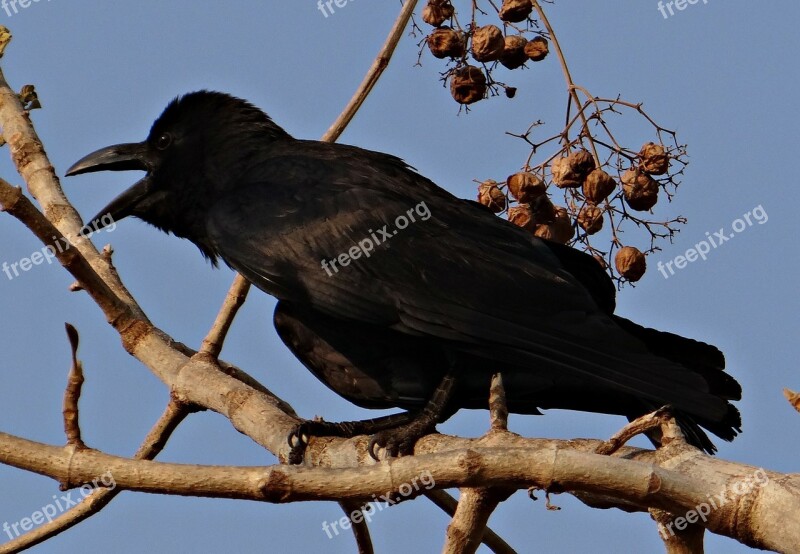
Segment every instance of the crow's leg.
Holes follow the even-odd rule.
[[[331,436],[348,438],[359,435],[369,435],[408,424],[414,416],[409,412],[400,413],[366,420],[341,422],[336,423],[312,420],[305,421],[297,425],[289,434],[288,441],[291,448],[289,459],[290,464],[301,464],[309,438],[313,436]]]
[[[376,448],[385,448],[387,456],[395,457],[413,453],[413,447],[419,438],[434,431],[436,424],[446,419],[453,412],[447,408],[454,389],[455,381],[452,373],[447,373],[435,390],[431,398],[422,410],[414,414],[413,419],[407,423],[373,434],[369,444],[368,451],[375,460],[379,459],[376,452]]]

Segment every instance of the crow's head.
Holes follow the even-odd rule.
[[[198,91],[174,99],[154,123],[146,140],[140,143],[121,144],[100,149],[84,157],[68,169],[66,176],[105,170],[145,170],[147,174],[106,206],[90,223],[97,230],[107,222],[119,220],[128,216],[135,216],[163,230],[197,241],[205,235],[203,215],[218,196],[234,187],[243,173],[257,161],[257,154],[269,148],[271,143],[292,138],[263,112],[248,102],[220,92]]]

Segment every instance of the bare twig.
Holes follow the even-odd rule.
[[[367,97],[388,65],[394,51],[413,13],[418,0],[406,0],[404,5],[381,50],[356,92],[350,100],[342,113],[323,136],[322,141],[335,142],[352,119]]]
[[[635,419],[616,433],[607,441],[601,444],[595,452],[598,454],[609,455],[615,453],[630,440],[636,436],[655,429],[661,428],[668,420],[673,419],[667,406],[660,409]]]
[[[70,324],[66,322],[65,326],[71,347],[72,362],[63,401],[63,413],[64,427],[68,445],[78,448],[86,448],[81,438],[78,404],[84,379],[81,362],[77,359],[77,352],[79,344],[79,336],[77,330]]]
[[[456,511],[447,529],[446,542],[443,548],[444,553],[458,554],[475,552],[480,545],[489,518],[500,502],[505,501],[514,490],[480,487],[482,488],[462,488]]]
[[[350,523],[356,542],[359,554],[373,554],[374,550],[367,522],[363,519],[363,505],[360,501],[346,500],[339,503]]]
[[[547,31],[554,45],[567,85],[568,93],[575,105],[576,109],[580,110],[580,115],[583,125],[584,134],[590,135],[588,121],[581,107],[581,103],[577,93],[577,89],[571,75],[569,68],[557,37],[544,11],[537,0],[533,0],[532,3]],[[593,156],[598,167],[601,167],[601,160],[593,142],[590,141]],[[565,136],[564,139],[568,145],[569,141]]]
[[[224,341],[236,315],[240,307],[244,304],[251,284],[243,277],[237,274],[229,290],[212,327],[208,334],[204,339],[199,351],[208,354],[214,358],[218,357],[221,351]]]
[[[509,413],[506,401],[506,395],[503,383],[502,374],[496,373],[492,378],[490,388],[489,408],[491,424],[491,430],[496,431],[508,431],[508,417]]]
[[[455,516],[458,505],[458,501],[445,491],[434,489],[425,493],[425,496],[452,518]],[[503,539],[487,525],[484,529],[482,540],[485,545],[493,552],[497,554],[516,554],[516,551]]]

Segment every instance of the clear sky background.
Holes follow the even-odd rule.
[[[598,95],[640,100],[654,117],[688,143],[691,163],[674,203],[657,205],[656,214],[690,219],[673,244],[649,258],[651,269],[641,283],[618,294],[618,313],[643,324],[710,342],[725,351],[730,372],[742,383],[744,433],[732,444],[718,442],[721,457],[782,472],[799,471],[800,417],[782,397],[782,386],[800,390],[798,332],[797,154],[798,22],[800,7],[796,2],[701,1],[665,20],[653,0],[618,0],[609,2],[559,2],[547,8],[570,63],[575,81]],[[166,103],[177,94],[203,88],[223,90],[253,101],[296,137],[318,138],[338,115],[372,61],[401,5],[398,1],[352,0],[326,19],[313,1],[212,3],[169,0],[129,2],[41,0],[9,17],[0,8],[0,19],[16,36],[1,63],[12,86],[35,83],[44,107],[31,117],[60,176],[73,161],[100,146],[143,139]],[[0,430],[47,443],[64,444],[60,407],[70,355],[63,322],[72,322],[82,334],[81,356],[87,377],[81,402],[84,438],[90,446],[118,455],[131,455],[165,406],[169,391],[123,349],[117,335],[85,294],[67,292],[72,279],[61,266],[39,266],[11,281],[0,273]],[[522,166],[528,153],[524,143],[506,135],[542,118],[551,134],[563,120],[564,84],[555,55],[525,71],[498,70],[497,77],[519,88],[516,99],[495,98],[462,115],[438,79],[444,65],[426,52],[416,68],[418,36],[404,38],[388,71],[342,138],[342,142],[396,154],[457,196],[474,197],[474,178],[502,178]],[[354,552],[354,540],[347,533],[329,540],[320,527],[343,515],[335,503],[270,504],[123,493],[100,514],[32,551],[39,552]],[[113,243],[120,275],[156,325],[184,343],[197,347],[212,322],[234,274],[229,269],[212,270],[190,243],[168,237],[136,220],[126,220],[94,242]],[[521,552],[659,552],[664,550],[648,515],[589,509],[566,494],[552,499],[562,510],[554,513],[519,491],[494,514],[490,525]],[[234,326],[222,356],[250,372],[304,416],[340,420],[374,416],[335,396],[296,361],[277,338],[270,321],[275,300],[254,290]],[[185,463],[267,465],[275,460],[215,413],[200,413],[181,426],[159,460]],[[377,552],[440,551],[448,518],[423,498],[380,512],[371,527]],[[532,437],[608,437],[624,423],[620,417],[553,411],[542,417],[511,416],[511,430]],[[14,523],[50,502],[59,489],[53,480],[0,466],[0,522]],[[657,260],[667,261],[759,205],[769,221],[755,225],[666,280],[654,269]],[[63,180],[68,195],[84,216],[90,216],[138,177],[132,173],[108,173]],[[42,247],[12,216],[0,214],[0,261],[16,262]],[[439,429],[464,436],[479,436],[488,427],[487,411],[462,412]],[[634,148],[653,137],[618,117],[614,122]],[[747,549],[730,540],[708,535],[708,552],[743,552]],[[1,154],[0,175],[11,183],[22,184],[5,154]],[[787,514],[787,524],[797,524],[797,514]]]

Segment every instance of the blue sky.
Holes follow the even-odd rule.
[[[795,193],[796,113],[792,95],[798,86],[796,27],[800,6],[786,1],[762,6],[738,0],[700,2],[664,19],[654,0],[622,0],[611,2],[559,2],[547,8],[577,82],[597,94],[644,102],[647,111],[689,145],[690,165],[674,202],[657,206],[659,216],[685,215],[689,220],[671,246],[649,258],[651,269],[639,285],[618,294],[618,313],[643,324],[710,342],[725,351],[730,372],[742,383],[744,433],[731,444],[719,444],[721,457],[784,472],[797,471],[800,417],[782,397],[782,387],[800,388],[795,366],[798,356],[797,246]],[[168,101],[177,94],[203,88],[223,90],[253,101],[296,137],[317,138],[329,127],[360,81],[399,11],[400,2],[350,1],[325,18],[314,1],[213,3],[144,0],[136,3],[39,1],[9,16],[0,7],[0,21],[16,36],[2,61],[6,77],[15,87],[35,83],[44,108],[31,115],[58,174],[87,152],[112,143],[141,140]],[[0,273],[0,407],[0,430],[51,444],[62,444],[61,399],[70,355],[62,324],[68,320],[80,330],[87,381],[81,402],[84,438],[91,447],[130,456],[164,407],[168,395],[161,383],[122,349],[118,337],[86,295],[67,292],[71,278],[60,266],[40,265],[12,281]],[[494,98],[461,115],[438,79],[444,65],[426,53],[416,68],[418,37],[405,37],[381,81],[340,141],[398,155],[453,194],[473,198],[476,179],[504,177],[520,168],[528,154],[525,144],[504,133],[522,131],[539,118],[552,133],[563,119],[564,83],[554,55],[524,71],[499,70],[498,78],[519,88],[515,99]],[[236,551],[352,552],[355,544],[348,534],[329,539],[320,526],[342,516],[336,503],[267,504],[125,493],[94,518],[32,551],[43,552]],[[126,220],[94,242],[113,243],[118,271],[156,325],[186,344],[197,346],[213,320],[233,275],[228,269],[213,270],[188,242],[170,238],[136,220]],[[549,512],[520,492],[493,514],[491,526],[522,552],[658,552],[663,549],[648,515],[589,509],[567,495],[553,498],[562,511]],[[237,320],[222,356],[250,372],[307,418],[319,413],[330,421],[374,416],[335,396],[299,364],[279,342],[270,323],[274,300],[255,290]],[[159,460],[189,463],[263,465],[275,460],[214,413],[201,413],[180,427]],[[448,518],[423,498],[377,514],[371,527],[377,552],[439,551]],[[624,422],[616,417],[553,411],[542,417],[511,416],[511,429],[526,436],[607,438]],[[0,466],[0,521],[15,522],[50,503],[58,485],[52,480]],[[665,280],[654,268],[657,261],[668,261],[760,205],[768,217]],[[92,215],[137,177],[133,174],[106,173],[62,181],[68,195],[84,216]],[[0,261],[17,261],[42,247],[14,218],[0,214]],[[488,424],[486,411],[459,413],[440,430],[464,436],[482,435]],[[626,119],[614,120],[634,148],[653,137]],[[708,536],[708,551],[745,552],[729,539]],[[0,156],[0,177],[21,184],[6,155]]]

